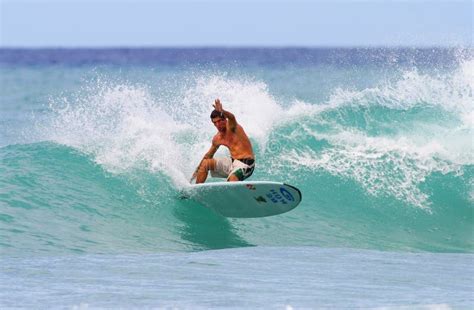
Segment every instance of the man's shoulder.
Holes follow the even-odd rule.
[[[212,139],[212,143],[215,144],[217,144],[219,142],[220,138],[219,134],[215,134]]]
[[[243,127],[239,124],[237,124],[236,129],[235,133],[236,132],[245,133],[245,131]]]

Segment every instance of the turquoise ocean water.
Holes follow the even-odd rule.
[[[474,160],[473,119],[474,62],[472,49],[167,49],[0,49],[0,288],[0,306],[33,308],[160,307],[195,308],[323,308],[382,307],[463,308],[474,307],[474,218]],[[225,219],[193,201],[179,200],[179,195],[209,144],[215,130],[209,118],[214,98],[220,98],[225,108],[233,112],[251,139],[256,152],[257,167],[250,180],[282,181],[298,187],[304,196],[301,205],[287,214],[259,219]],[[220,149],[217,156],[226,156],[227,150]]]

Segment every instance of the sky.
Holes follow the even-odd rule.
[[[256,47],[285,47],[290,46],[317,47],[414,46],[422,47],[441,46],[473,46],[473,1],[414,0],[410,1],[378,0],[367,1],[279,0],[203,0],[117,0],[84,0],[0,0],[0,47],[204,47],[208,46],[231,47],[237,46]]]

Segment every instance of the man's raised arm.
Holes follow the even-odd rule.
[[[235,116],[231,112],[227,111],[222,108],[222,105],[219,99],[216,99],[214,104],[213,106],[215,109],[216,110],[223,113],[224,117],[226,117],[228,120],[228,124],[230,129],[231,129],[234,133],[237,126],[237,122]]]

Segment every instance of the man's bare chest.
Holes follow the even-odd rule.
[[[223,145],[229,147],[233,146],[238,142],[238,138],[236,134],[228,133],[227,134],[220,136],[217,140],[218,144]]]

